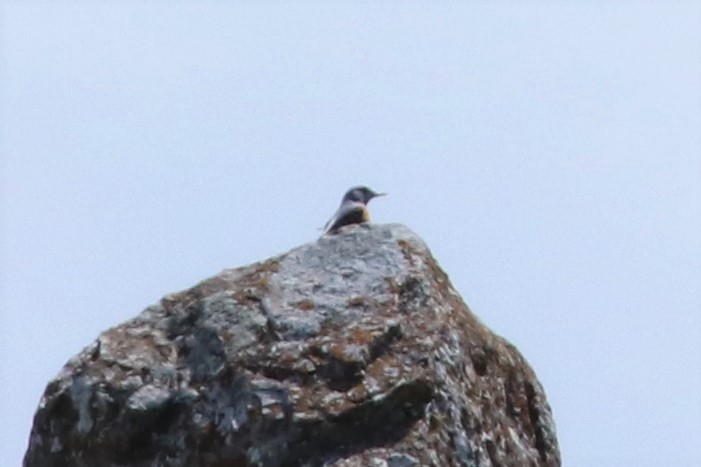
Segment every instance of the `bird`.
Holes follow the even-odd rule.
[[[347,225],[365,223],[370,221],[370,216],[367,207],[367,203],[373,198],[386,195],[386,193],[377,193],[370,189],[364,186],[357,186],[349,189],[342,198],[339,208],[324,226],[324,234],[333,233],[342,227]]]

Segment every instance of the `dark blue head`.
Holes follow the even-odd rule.
[[[358,186],[352,188],[347,191],[343,198],[342,202],[350,201],[353,202],[359,202],[365,204],[367,204],[372,198],[385,195],[385,193],[377,193],[368,188],[364,186]]]

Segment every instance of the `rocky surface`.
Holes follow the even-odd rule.
[[[46,389],[35,416],[24,466],[209,466],[362,466],[403,467],[426,466],[558,466],[560,461],[553,419],[542,388],[528,364],[514,347],[481,324],[467,308],[420,238],[401,225],[355,225],[264,262],[223,272],[185,291],[169,295],[131,320],[105,332],[70,361]]]

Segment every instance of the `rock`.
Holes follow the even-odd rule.
[[[401,225],[354,225],[264,262],[223,272],[188,290],[167,296],[134,318],[101,334],[97,340],[68,362],[56,379],[49,383],[37,410],[24,463],[26,467],[94,466],[390,466],[558,466],[560,459],[553,418],[542,388],[528,364],[513,346],[486,328],[467,308],[421,239]]]

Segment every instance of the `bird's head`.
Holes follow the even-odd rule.
[[[364,186],[357,186],[359,187],[354,187],[347,191],[344,196],[343,201],[360,202],[366,204],[372,199],[379,196],[383,196],[387,193],[377,193],[370,189]]]

